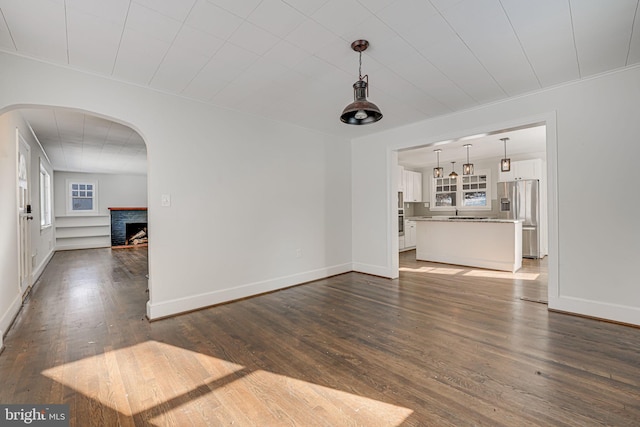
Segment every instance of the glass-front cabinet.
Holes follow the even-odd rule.
[[[432,210],[451,210],[455,209],[462,210],[485,210],[491,208],[490,175],[490,170],[483,170],[473,175],[464,175],[453,177],[432,178],[433,185],[432,192]]]
[[[435,199],[432,203],[434,207],[456,207],[458,186],[457,178],[434,178],[435,190],[433,193],[435,195]]]

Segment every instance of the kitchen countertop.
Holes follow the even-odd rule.
[[[434,216],[430,217],[422,216],[406,217],[405,220],[416,221],[434,221],[457,222],[474,222],[497,223],[511,223],[522,222],[522,220],[516,219],[506,219],[492,218],[480,215],[476,216],[469,216],[462,215],[458,216]]]

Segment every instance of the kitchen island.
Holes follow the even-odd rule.
[[[416,221],[416,259],[420,260],[515,272],[522,267],[522,220],[515,220],[495,219],[483,217],[413,217],[409,219]]]

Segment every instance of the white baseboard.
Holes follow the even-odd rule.
[[[628,324],[640,326],[640,308],[588,300],[573,297],[561,296],[556,298],[549,298],[548,309],[570,313]]]
[[[397,271],[386,266],[380,266],[361,263],[353,263],[353,271],[387,278],[394,279],[398,277],[398,271]]]
[[[2,317],[0,317],[0,349],[2,349],[2,339],[4,335],[9,329],[13,321],[17,315],[21,307],[22,299],[19,293],[20,292],[16,292],[15,298],[7,309],[5,313],[2,313]]]
[[[55,252],[54,250],[51,250],[36,269],[32,272],[32,277],[31,282],[33,285],[37,281],[52,258]]]
[[[327,277],[352,271],[351,263],[347,263],[323,268],[306,272],[248,284],[201,294],[155,303],[147,302],[147,317],[152,320],[198,309],[235,300],[277,290],[307,282],[322,279]]]

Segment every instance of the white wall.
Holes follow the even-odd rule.
[[[135,175],[95,174],[55,171],[53,177],[53,183],[55,191],[54,206],[54,212],[56,217],[60,217],[67,216],[66,207],[66,181],[71,180],[97,182],[98,196],[97,202],[99,215],[110,215],[109,207],[147,207],[147,175]]]
[[[547,124],[547,147],[550,208],[549,306],[555,309],[640,325],[640,288],[635,265],[640,256],[640,223],[631,212],[637,204],[635,190],[637,160],[640,156],[640,122],[637,118],[640,110],[640,67],[634,67],[581,82],[563,86],[423,122],[352,141],[353,195],[353,250],[354,266],[361,271],[393,277],[397,275],[390,240],[390,226],[395,220],[390,208],[395,198],[387,184],[393,180],[390,164],[392,150],[425,144],[425,138],[433,142],[545,120]]]
[[[40,224],[39,174],[41,159],[46,170],[53,175],[51,166],[19,113],[15,112],[0,114],[0,278],[0,345],[2,349],[2,338],[18,311],[22,301],[18,280],[18,217],[16,193],[17,183],[17,160],[16,127],[29,146],[31,155],[29,167],[31,203],[33,220],[30,224],[32,269],[31,285],[36,281],[53,254],[53,226],[41,230]]]
[[[348,141],[285,124],[210,106],[205,104],[11,55],[0,53],[0,111],[31,104],[76,108],[103,115],[129,125],[144,137],[148,150],[148,191],[149,225],[154,237],[149,245],[150,296],[146,314],[154,318],[271,290],[338,273],[351,270],[350,146]],[[171,194],[171,207],[160,207],[162,194]]]

